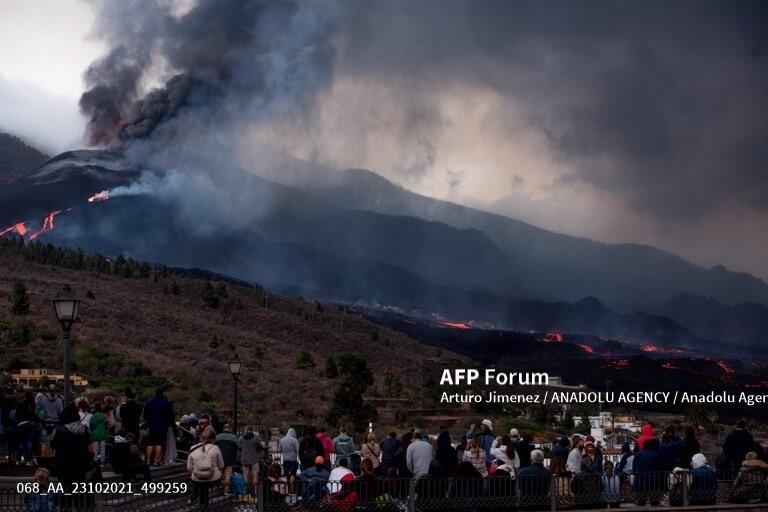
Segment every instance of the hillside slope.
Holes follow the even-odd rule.
[[[231,407],[232,382],[225,363],[235,350],[243,362],[241,382],[241,421],[268,422],[271,426],[295,422],[323,421],[335,382],[322,375],[326,357],[348,351],[364,355],[376,379],[370,394],[379,394],[385,373],[390,369],[409,389],[419,389],[422,360],[434,355],[435,350],[423,347],[403,334],[374,324],[330,305],[270,295],[259,288],[225,282],[228,306],[215,309],[205,306],[201,293],[205,280],[199,277],[153,274],[146,266],[142,271],[146,277],[125,277],[89,270],[75,270],[30,262],[10,249],[7,242],[0,252],[0,326],[5,321],[6,335],[0,337],[3,356],[0,360],[0,371],[28,367],[60,367],[61,349],[56,336],[59,331],[49,300],[67,282],[83,297],[88,291],[94,296],[84,300],[75,330],[75,366],[95,383],[138,382],[131,374],[141,374],[146,366],[155,378],[167,379],[172,385],[170,395],[180,412],[210,408],[226,413]],[[12,316],[7,298],[15,279],[24,280],[31,298],[31,312],[23,317]],[[293,361],[301,349],[312,353],[316,368],[303,370],[294,368]],[[15,341],[16,325],[28,323],[31,342]],[[156,382],[149,376],[143,377],[148,389]],[[116,374],[100,375],[107,368],[116,369]],[[175,284],[180,294],[172,293]]]
[[[0,133],[0,185],[10,182],[23,176],[28,172],[42,165],[49,157],[31,146],[27,144],[19,138],[6,133]]]

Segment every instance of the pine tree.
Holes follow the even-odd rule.
[[[375,420],[378,414],[375,408],[371,404],[364,401],[363,395],[374,382],[373,374],[367,366],[367,361],[362,357],[356,354],[347,353],[340,355],[338,363],[338,370],[339,374],[332,404],[327,416],[328,422],[334,425],[339,424],[341,420],[350,419],[356,431],[363,432],[370,421]]]
[[[16,280],[13,285],[13,289],[9,297],[9,300],[11,304],[11,312],[15,315],[25,315],[29,312],[30,302],[25,285],[21,280]]]
[[[301,350],[296,356],[294,360],[294,368],[299,369],[306,369],[313,368],[316,366],[311,354],[305,350]]]

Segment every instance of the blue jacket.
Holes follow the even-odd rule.
[[[633,486],[635,491],[644,492],[657,491],[664,488],[665,474],[661,472],[661,458],[657,452],[658,444],[658,440],[653,439],[645,441],[643,449],[636,454],[633,459],[633,463],[632,472],[635,478]]]
[[[542,463],[533,463],[521,469],[518,473],[518,480],[522,497],[541,497],[549,495],[551,484],[551,472],[545,468]]]
[[[674,436],[666,440],[662,439],[659,450],[659,454],[661,458],[661,469],[665,471],[670,471],[674,468],[677,457],[684,444],[683,440],[676,436]]]

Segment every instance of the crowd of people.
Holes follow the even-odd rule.
[[[122,397],[103,396],[94,401],[82,396],[66,406],[54,385],[37,393],[26,391],[11,402],[0,403],[0,462],[35,467],[38,457],[52,458],[53,475],[62,483],[98,481],[105,462],[126,481],[140,477],[149,482],[152,477],[151,467],[185,459],[191,482],[190,503],[206,504],[213,489],[246,500],[261,492],[267,502],[289,505],[323,503],[335,510],[348,510],[358,502],[391,503],[407,499],[415,481],[420,497],[459,498],[521,496],[533,503],[548,503],[554,485],[558,497],[577,505],[618,505],[629,500],[638,505],[681,505],[685,494],[689,504],[707,505],[715,502],[719,479],[733,482],[729,501],[744,503],[764,500],[768,467],[766,454],[741,420],[724,441],[722,453],[713,462],[703,453],[693,427],[679,432],[670,424],[657,433],[648,423],[633,444],[623,444],[620,457],[606,455],[604,447],[591,436],[565,436],[553,444],[546,464],[544,451],[535,447],[532,437],[513,428],[499,435],[488,418],[471,426],[455,441],[447,429],[432,437],[418,429],[389,434],[379,439],[371,432],[358,439],[343,429],[331,436],[324,428],[305,427],[299,435],[293,427],[274,440],[271,433],[248,425],[239,433],[215,414],[185,414],[177,420],[171,403],[160,390],[142,405],[129,389]],[[39,468],[37,478],[48,479],[47,469]]]

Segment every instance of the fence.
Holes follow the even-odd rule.
[[[123,512],[144,511],[167,512],[180,510],[220,512],[275,512],[298,510],[310,512],[395,511],[500,511],[565,510],[577,508],[614,508],[626,503],[666,507],[681,507],[691,505],[714,505],[720,503],[756,503],[766,501],[765,475],[759,472],[742,474],[734,481],[717,481],[711,476],[682,471],[670,473],[665,472],[643,473],[626,476],[604,477],[595,473],[576,476],[522,476],[516,479],[505,476],[494,476],[487,478],[450,478],[392,479],[358,478],[349,482],[328,482],[301,478],[291,490],[284,481],[262,480],[251,496],[224,496],[218,482],[206,485],[201,494],[199,486],[190,484],[153,493],[142,493],[139,485],[135,485],[132,493],[114,492],[114,488],[106,487],[97,493],[68,495],[25,492],[24,487],[0,489],[0,510],[7,512],[27,512],[29,501],[45,510],[49,502],[55,503],[59,512]]]

